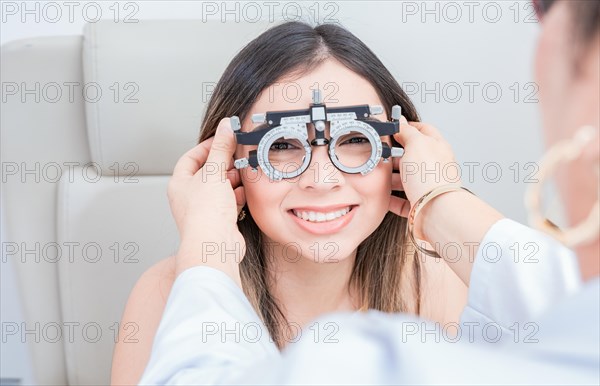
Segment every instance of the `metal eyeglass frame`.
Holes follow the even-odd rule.
[[[380,121],[370,117],[383,113],[383,108],[378,105],[363,105],[329,108],[321,101],[321,90],[313,90],[313,102],[307,110],[290,110],[253,114],[252,123],[263,123],[251,132],[241,132],[241,124],[238,116],[231,116],[231,124],[237,143],[244,145],[258,145],[257,150],[250,151],[248,157],[235,160],[234,165],[236,169],[242,169],[250,166],[254,172],[259,165],[264,173],[271,179],[277,181],[286,178],[293,178],[303,173],[310,164],[312,156],[312,146],[328,146],[328,152],[330,160],[340,171],[351,174],[360,173],[365,176],[376,167],[383,157],[383,162],[389,162],[389,157],[401,157],[405,150],[401,147],[389,147],[387,143],[382,143],[380,136],[391,135],[399,132],[399,122],[401,115],[401,109],[400,105],[393,105],[391,113],[391,121],[387,122]],[[299,139],[305,149],[305,155],[299,168],[290,172],[283,172],[271,167],[269,160],[269,150],[274,141],[282,137]],[[371,145],[371,154],[367,162],[357,167],[347,167],[341,163],[335,153],[336,142],[341,136],[354,131],[360,132],[368,139]],[[315,139],[309,142],[307,124],[314,123],[315,131]],[[330,122],[330,139],[324,138],[326,122]]]

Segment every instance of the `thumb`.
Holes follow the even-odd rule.
[[[230,120],[229,118],[223,118],[220,122],[217,128],[207,159],[206,164],[211,165],[211,168],[217,172],[209,174],[219,177],[221,181],[226,177],[226,173],[232,166],[232,160],[236,147],[236,142],[234,138],[233,130],[231,129]]]
[[[394,139],[400,144],[405,148],[410,140],[410,138],[418,134],[420,132],[414,126],[409,125],[405,117],[401,115],[400,123],[399,132],[394,134]]]

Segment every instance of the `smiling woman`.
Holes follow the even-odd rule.
[[[240,267],[244,289],[280,347],[285,344],[283,335],[287,320],[306,322],[326,311],[346,309],[375,309],[388,312],[403,311],[420,312],[420,262],[407,250],[405,236],[406,220],[389,211],[392,176],[392,163],[381,163],[368,175],[342,173],[331,164],[325,147],[314,147],[311,167],[298,177],[276,183],[269,180],[259,167],[257,174],[241,173],[249,214],[238,226],[246,242],[246,253]],[[312,101],[312,90],[319,85],[335,85],[324,101],[328,106],[379,105],[384,107],[384,120],[388,119],[392,105],[400,105],[406,119],[419,120],[415,108],[390,73],[370,49],[351,33],[335,25],[324,25],[313,28],[305,24],[292,22],[273,28],[260,36],[243,49],[226,70],[215,90],[207,109],[200,142],[212,136],[220,118],[233,115],[240,116],[243,131],[253,130],[258,125],[252,123],[251,114],[260,112],[306,109]],[[309,218],[339,208],[352,209],[329,229],[327,222],[317,224]],[[272,85],[293,85],[300,93],[292,98],[284,93],[273,92]],[[244,145],[235,150],[237,159],[257,147]],[[308,221],[293,215],[293,209],[309,217]],[[336,264],[314,264],[315,260],[325,263],[328,259]],[[314,134],[314,130],[309,130],[309,140]]]
[[[372,309],[387,312],[411,312],[442,323],[456,322],[466,301],[466,286],[443,262],[421,257],[409,245],[406,236],[406,218],[399,216],[400,175],[394,172],[394,163],[379,162],[368,174],[345,173],[333,166],[325,146],[313,146],[310,165],[301,175],[278,181],[271,180],[260,167],[253,173],[244,168],[232,183],[239,208],[244,207],[245,216],[236,224],[243,238],[245,249],[239,269],[242,288],[279,349],[295,339],[293,331],[327,312]],[[379,105],[383,107],[382,121],[389,121],[392,106],[399,105],[408,121],[419,121],[416,110],[395,79],[371,50],[350,32],[336,25],[321,25],[314,28],[300,22],[289,22],[270,29],[243,48],[225,70],[212,95],[203,121],[199,143],[210,141],[223,118],[236,115],[240,118],[242,132],[250,132],[258,126],[251,119],[252,114],[270,111],[306,110],[312,102],[312,90],[320,87],[334,89],[322,101],[329,107],[364,105]],[[137,383],[149,356],[152,340],[176,274],[174,258],[168,258],[143,275],[130,296],[123,319],[140,323],[140,344],[132,345],[117,344],[113,360],[112,383]],[[256,145],[237,145],[234,158],[238,159],[257,149]],[[390,135],[381,137],[381,142],[390,147],[399,146]],[[313,126],[307,126],[309,144],[316,134]],[[212,230],[196,228],[198,238]],[[280,90],[294,90],[293,94],[272,91],[282,83]],[[126,356],[128,363],[133,358],[135,365],[124,365]]]
[[[241,173],[249,216],[238,224],[247,244],[246,255],[240,267],[247,294],[257,304],[266,304],[260,311],[277,343],[283,347],[282,331],[289,316],[310,320],[317,315],[315,305],[328,298],[342,300],[345,305],[342,309],[372,308],[384,311],[419,311],[420,264],[405,249],[405,219],[389,212],[392,172],[392,163],[381,163],[367,175],[342,173],[330,163],[325,146],[314,147],[311,166],[298,177],[275,183],[270,181],[259,167],[257,174]],[[291,63],[279,64],[280,74],[272,74],[275,78],[264,77],[263,89],[274,80],[278,83],[295,82],[303,92],[297,102],[278,94],[272,98],[268,92],[262,92],[247,111],[239,110],[233,104],[231,112],[239,114],[243,128],[253,129],[249,112],[293,110],[308,107],[311,102],[310,86],[334,81],[338,89],[328,106],[381,105],[386,107],[386,119],[393,104],[400,104],[411,119],[416,119],[415,110],[398,86],[394,93],[392,84],[380,84],[386,90],[378,92],[372,84],[376,82],[375,73],[382,83],[386,72],[381,64],[367,48],[334,26],[322,26],[317,32],[303,25],[292,24],[285,27],[281,42],[271,40],[274,47],[286,47],[285,37],[299,38],[298,52],[285,56]],[[339,209],[352,209],[338,220],[316,223],[317,216]],[[255,146],[237,146],[236,159],[254,150]],[[310,58],[318,54],[321,62],[316,61],[301,74],[298,66],[309,66],[310,60],[300,61],[299,58]],[[300,283],[310,283],[300,296],[295,293]],[[277,286],[257,286],[258,282],[277,282]],[[290,245],[295,245],[298,256],[290,256]],[[321,285],[315,285],[317,280],[329,283],[325,292]],[[229,77],[223,86],[226,91],[228,81],[234,87],[236,80]],[[303,220],[292,214],[294,210],[309,218]],[[335,264],[315,264],[314,259],[323,262],[334,260]],[[267,254],[263,252],[265,244],[273,246]],[[210,131],[204,131],[202,137],[211,136]],[[314,130],[309,130],[309,141],[313,135]],[[354,70],[347,67],[356,62]],[[221,90],[215,91],[216,101]],[[295,76],[287,75],[296,69]],[[347,47],[336,52],[335,48]]]
[[[540,161],[540,180],[528,193],[530,221],[545,234],[512,221],[448,177],[428,172],[432,167],[456,162],[452,149],[434,126],[416,121],[414,110],[396,83],[367,47],[345,30],[334,26],[309,27],[298,23],[284,24],[260,36],[240,53],[225,72],[209,106],[199,144],[178,160],[168,194],[183,241],[175,258],[175,281],[141,382],[152,384],[228,383],[309,384],[599,384],[600,262],[598,179],[600,172],[599,123],[600,1],[536,1],[542,29],[536,54],[536,66],[547,151]],[[394,164],[377,162],[367,173],[354,173],[339,166],[323,147],[335,143],[334,121],[306,91],[334,79],[337,99],[327,106],[383,105],[386,116],[377,125],[392,117],[395,125],[400,105],[411,122],[402,117],[392,139],[381,133],[385,145],[395,147],[395,139],[405,150],[397,165],[424,165],[421,174],[394,175]],[[274,151],[293,149],[293,134],[277,142],[245,142],[244,138],[262,136],[263,128],[252,127],[258,121],[278,125],[275,114],[305,115],[309,105],[312,128],[306,119],[292,122],[308,135],[297,146],[304,151],[312,167],[280,179],[262,158],[265,144],[276,144]],[[447,320],[440,311],[451,302],[435,293],[441,289],[453,300],[460,298],[445,279],[444,264],[421,258],[404,247],[406,224],[399,216],[408,216],[408,236],[429,241],[435,249],[417,248],[427,255],[442,257],[470,289],[456,336],[440,339],[440,328],[414,316],[389,312],[407,311],[436,320]],[[321,317],[317,321],[340,329],[340,340],[331,345],[310,335],[283,352],[289,328],[329,311],[377,309],[365,314],[355,312]],[[540,214],[541,184],[553,173],[562,197],[569,228],[558,228]],[[291,100],[266,93],[271,82],[292,82],[305,92]],[[232,326],[259,326],[255,339],[228,339]],[[455,258],[443,250],[451,244],[461,251],[476,246],[475,256]],[[216,240],[223,244],[219,258],[208,257],[201,247]],[[223,326],[221,334],[207,338],[205,321]],[[518,256],[519,245],[533,246],[535,258]],[[326,245],[334,245],[333,263],[322,255]],[[520,333],[521,327],[539,332],[539,338]],[[286,251],[292,244],[298,253],[292,260]],[[270,336],[260,336],[260,328],[266,325]],[[392,193],[403,189],[406,200]],[[236,218],[245,205],[249,214]],[[495,250],[495,258],[489,259],[489,246]],[[246,162],[257,170],[247,174]],[[326,179],[322,173],[329,170],[333,178]],[[273,128],[278,138],[284,129]],[[248,82],[254,86],[241,94]],[[205,179],[204,172],[217,170]],[[459,331],[468,325],[469,333]]]

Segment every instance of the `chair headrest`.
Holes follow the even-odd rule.
[[[87,130],[92,160],[100,166],[103,173],[115,174],[120,168],[121,178],[128,175],[171,174],[177,159],[187,150],[196,145],[205,106],[216,83],[230,61],[241,48],[269,27],[268,22],[246,23],[222,23],[218,20],[203,22],[199,20],[141,20],[136,23],[115,23],[109,19],[92,24],[87,24],[84,31],[83,64]]]

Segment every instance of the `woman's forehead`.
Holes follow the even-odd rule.
[[[344,106],[360,104],[381,104],[376,91],[369,81],[349,69],[334,59],[329,59],[308,73],[293,77],[283,77],[274,82],[261,92],[254,106],[257,112],[300,109],[307,109],[312,101],[312,94],[315,89],[321,90],[322,100],[328,106]]]
[[[285,79],[275,82],[265,89],[261,93],[247,115],[245,125],[253,128],[259,125],[251,122],[251,114],[264,113],[271,111],[302,110],[308,109],[313,101],[312,97],[314,89],[320,89],[322,101],[327,107],[334,107],[360,105],[381,105],[382,103],[373,86],[365,79],[345,67],[331,66],[324,65],[305,75],[291,79]]]

